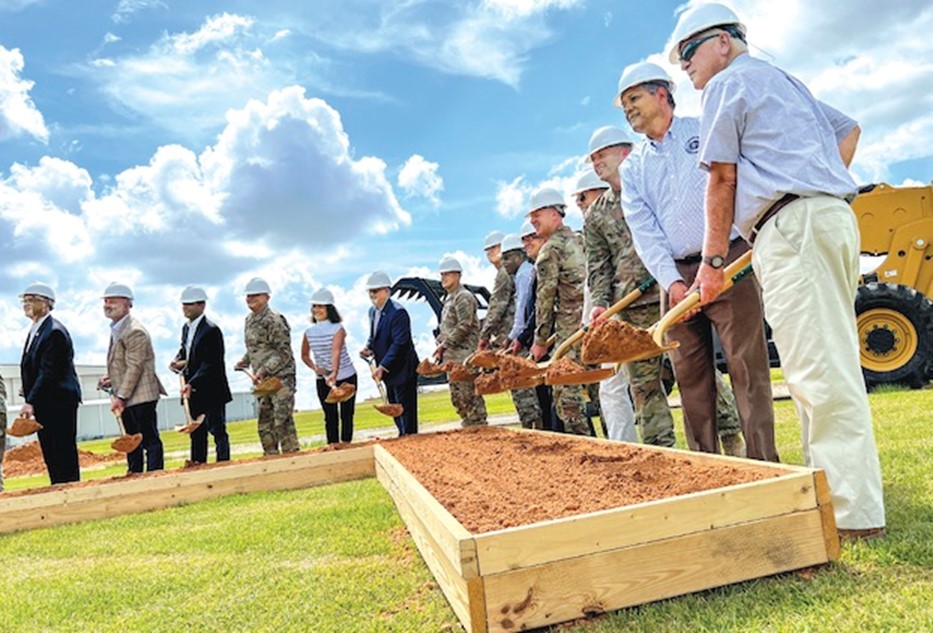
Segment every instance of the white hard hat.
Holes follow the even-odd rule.
[[[628,66],[623,70],[618,83],[618,88],[614,102],[614,106],[622,108],[621,98],[623,93],[630,88],[649,82],[663,82],[667,84],[669,93],[674,93],[676,85],[666,71],[658,65],[650,62],[638,62]]]
[[[669,52],[669,61],[673,64],[679,63],[679,49],[680,43],[696,34],[718,26],[736,25],[743,37],[747,31],[745,26],[734,12],[724,5],[717,3],[707,3],[694,6],[681,14],[671,37],[671,48]]]
[[[505,235],[499,231],[493,231],[486,235],[484,242],[484,250],[487,250],[501,244]]]
[[[365,284],[367,290],[373,290],[383,288],[391,288],[392,284],[388,275],[382,271],[375,271],[370,275]]]
[[[576,195],[589,190],[605,189],[609,189],[609,184],[599,178],[594,171],[589,170],[579,175],[576,182],[576,187],[573,194]]]
[[[516,234],[508,234],[503,238],[501,246],[502,246],[502,252],[505,253],[514,250],[523,250],[524,247],[520,237]]]
[[[439,273],[456,272],[462,272],[462,267],[459,261],[455,258],[450,256],[445,256],[439,263]]]
[[[529,220],[525,220],[522,225],[520,232],[520,238],[524,238],[530,235],[536,235],[537,231]]]
[[[334,297],[332,292],[326,288],[320,288],[312,294],[310,301],[311,305],[334,305]]]
[[[555,189],[551,188],[543,188],[536,191],[532,196],[529,214],[539,209],[550,207],[556,207],[563,216],[564,214],[564,208],[566,205],[562,194]]]
[[[203,288],[197,286],[189,285],[181,292],[181,304],[189,304],[203,302],[207,302],[207,295]]]
[[[595,130],[592,134],[589,141],[589,149],[586,162],[592,162],[592,155],[596,152],[607,147],[625,144],[632,146],[633,142],[625,131],[620,128],[613,126],[603,126]]]
[[[49,285],[42,282],[36,281],[27,286],[19,296],[21,298],[26,295],[33,295],[43,297],[49,300],[53,305],[55,300],[55,292]]]
[[[248,281],[245,287],[245,295],[267,294],[271,294],[271,290],[269,284],[263,279],[259,277],[254,277]]]
[[[129,286],[117,282],[113,282],[108,285],[101,298],[124,298],[132,300],[134,297],[132,291]]]

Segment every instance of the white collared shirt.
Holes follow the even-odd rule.
[[[193,320],[188,322],[188,328],[187,337],[185,343],[185,358],[190,359],[190,353],[193,340],[196,331],[204,317],[204,313],[203,313]]]

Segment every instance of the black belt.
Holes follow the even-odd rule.
[[[751,233],[749,242],[753,244],[756,239],[758,234],[765,224],[787,205],[801,197],[797,194],[787,193],[768,207],[755,224]]]
[[[697,252],[697,253],[675,260],[675,264],[686,265],[690,265],[698,263],[702,261],[702,252]],[[743,238],[736,238],[730,242],[729,247],[729,251],[737,243]]]

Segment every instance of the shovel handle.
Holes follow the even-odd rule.
[[[663,347],[663,340],[667,330],[681,321],[687,313],[699,305],[701,296],[699,287],[666,313],[662,318],[652,329],[652,338],[659,347]],[[749,250],[729,265],[724,271],[725,281],[723,288],[723,292],[727,291],[740,281],[751,274],[753,270],[751,263],[752,252]]]
[[[375,377],[375,371],[376,367],[374,355],[365,356],[361,354],[360,356],[367,362],[370,370],[371,376],[376,384],[378,390],[383,401],[383,404],[388,405],[388,397],[383,382]]]
[[[186,421],[189,425],[193,423],[193,420],[190,411],[189,399],[180,393],[183,392],[186,385],[186,382],[182,373],[179,373],[178,377],[179,379],[180,396],[183,407],[186,417]]]

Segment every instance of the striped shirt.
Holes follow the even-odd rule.
[[[333,369],[331,360],[334,338],[343,327],[341,323],[333,323],[329,321],[315,323],[305,331],[305,335],[316,364],[321,368],[329,372]],[[348,353],[345,340],[340,350],[339,365],[337,380],[342,380],[348,378],[356,373]]]

